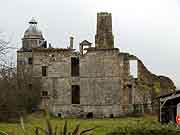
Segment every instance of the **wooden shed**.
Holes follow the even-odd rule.
[[[180,115],[180,90],[178,90],[176,91],[159,97],[158,96],[160,105],[159,108],[160,106],[159,113],[159,119],[161,123],[167,123],[171,122],[175,123],[176,121],[176,117],[179,113]]]

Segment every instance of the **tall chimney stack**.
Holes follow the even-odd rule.
[[[73,49],[73,44],[75,43],[73,43],[74,41],[74,37],[71,36],[70,39],[70,48]]]
[[[100,48],[107,49],[114,48],[114,39],[112,31],[112,18],[111,13],[103,12],[99,12],[101,13],[97,13],[97,28],[95,38],[95,46],[96,48]]]

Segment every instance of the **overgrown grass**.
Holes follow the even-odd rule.
[[[113,131],[115,128],[120,127],[127,127],[127,126],[132,124],[135,125],[140,121],[144,123],[154,124],[154,125],[158,124],[157,119],[155,119],[155,117],[144,116],[146,117],[137,117],[135,118],[131,117],[121,118],[103,119],[65,119],[55,118],[51,117],[50,119],[53,126],[54,127],[62,128],[64,124],[65,120],[67,120],[68,124],[68,131],[73,131],[78,123],[80,123],[80,129],[82,130],[95,127],[98,126],[103,126],[100,128],[98,128],[93,131],[95,135],[104,135],[108,133]],[[40,115],[34,114],[30,116],[28,116],[25,120],[25,125],[26,131],[32,135],[33,135],[36,127],[46,128],[46,125],[44,117]],[[18,135],[22,134],[22,130],[19,123],[0,123],[0,130],[2,130],[6,132],[16,132],[17,135]]]

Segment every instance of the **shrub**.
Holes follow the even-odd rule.
[[[166,125],[162,125],[159,123],[148,123],[137,121],[139,122],[133,123],[132,123],[123,127],[119,127],[113,130],[112,132],[106,134],[109,135],[180,135],[180,128],[176,125],[170,124]]]

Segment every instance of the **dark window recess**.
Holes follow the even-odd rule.
[[[61,113],[58,113],[58,117],[61,118],[62,117]]]
[[[29,89],[32,89],[32,84],[30,84],[28,85]]]
[[[78,85],[72,85],[72,104],[80,104],[80,86]]]
[[[42,66],[42,76],[47,76],[47,66]]]
[[[31,66],[32,62],[32,58],[28,58],[28,64],[30,64]]]
[[[47,41],[45,41],[40,45],[44,48],[47,48]]]
[[[71,75],[74,76],[79,76],[79,58],[77,57],[72,57],[71,60]]]
[[[114,118],[114,115],[112,114],[110,114],[110,118]]]
[[[133,87],[131,86],[133,85],[129,84],[126,86],[131,89]]]
[[[48,95],[48,91],[42,91],[42,95],[43,97],[47,97]]]
[[[86,118],[90,119],[93,118],[93,112],[89,112],[86,116]]]

